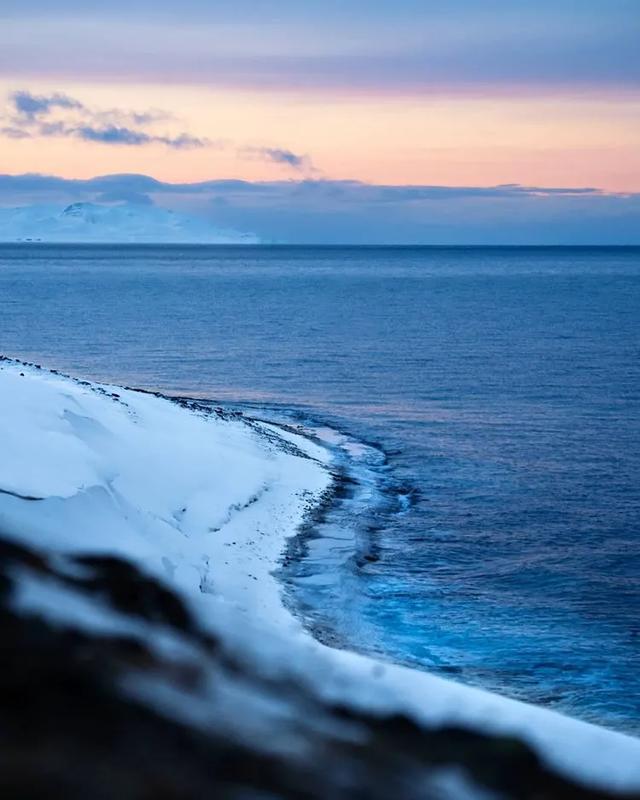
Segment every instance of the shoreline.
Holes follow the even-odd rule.
[[[409,668],[383,662],[346,650],[338,650],[314,640],[286,606],[277,573],[288,550],[316,512],[329,501],[331,460],[317,443],[291,430],[274,433],[272,424],[244,418],[215,407],[201,426],[199,401],[167,398],[155,393],[82,381],[12,359],[0,360],[0,379],[9,372],[28,379],[35,399],[41,386],[50,383],[61,398],[68,388],[76,403],[87,399],[94,414],[81,417],[102,424],[101,415],[130,402],[135,426],[149,412],[153,422],[174,420],[189,429],[220,434],[229,423],[238,434],[228,454],[232,459],[260,433],[264,464],[253,451],[245,450],[254,468],[271,470],[276,462],[281,472],[269,472],[273,482],[268,492],[245,492],[245,505],[228,504],[237,514],[216,531],[217,537],[207,539],[205,556],[213,563],[207,574],[215,586],[215,596],[199,585],[206,598],[188,595],[203,618],[215,608],[217,632],[246,657],[260,660],[262,669],[299,679],[328,701],[379,713],[403,713],[422,725],[461,724],[484,732],[518,735],[535,747],[552,766],[581,781],[617,789],[640,789],[640,739],[576,720],[543,708],[523,703]],[[13,497],[2,496],[0,515],[5,528],[9,506],[18,519],[34,524],[37,514],[12,486]],[[70,416],[82,434],[102,453],[102,435],[97,428]],[[286,464],[304,467],[304,458],[315,465],[305,477],[309,485],[283,470]],[[193,583],[194,576],[189,569],[171,584],[180,592]],[[271,535],[257,536],[252,526],[264,525],[266,519],[272,519]],[[198,515],[207,512],[208,497],[200,497]],[[244,631],[238,628],[238,607],[245,606],[242,616]],[[129,544],[125,539],[117,544],[126,551]],[[165,403],[181,411],[170,412]],[[52,477],[42,472],[44,483]],[[29,496],[40,496],[31,488]],[[238,514],[246,515],[239,525]],[[151,453],[159,458],[161,449]],[[291,510],[294,495],[297,505]]]

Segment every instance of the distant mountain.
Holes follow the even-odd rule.
[[[157,207],[133,204],[101,205],[90,203],[75,203],[64,208],[49,206],[33,206],[14,208],[0,208],[0,242],[17,242],[22,241],[72,243],[158,243],[249,244],[258,243],[259,239],[254,234],[218,229],[204,219],[192,218]]]

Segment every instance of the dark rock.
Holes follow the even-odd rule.
[[[375,715],[325,702],[309,688],[284,677],[267,676],[225,649],[224,643],[202,632],[180,598],[169,588],[120,557],[88,555],[76,557],[71,565],[62,558],[0,537],[0,797],[7,800],[203,800],[207,798],[246,800],[281,798],[288,800],[421,800],[446,797],[437,781],[443,769],[455,767],[471,785],[497,797],[521,800],[593,800],[613,797],[572,783],[550,770],[526,744],[512,737],[491,736],[454,726],[426,730],[405,715]],[[80,630],[60,616],[54,625],[39,613],[17,614],[12,607],[13,591],[25,573],[59,584],[86,599],[139,622],[141,635],[101,634]],[[185,703],[210,704],[210,725],[200,730],[162,714],[153,704],[122,688],[130,676],[155,681],[181,692]],[[143,630],[163,627],[187,645],[184,657],[161,655]],[[236,718],[229,710],[217,717],[217,700],[230,686],[241,701]],[[282,735],[292,736],[296,746],[277,750],[271,744]],[[288,713],[271,716],[265,729],[265,706],[287,709]],[[249,722],[257,723],[258,736],[246,735]]]
[[[181,599],[154,579],[144,575],[133,565],[123,559],[113,556],[102,556],[87,555],[75,557],[76,562],[91,569],[93,577],[68,579],[76,585],[93,594],[97,593],[103,596],[111,606],[119,611],[172,627],[184,632],[193,632],[196,628],[192,618]]]

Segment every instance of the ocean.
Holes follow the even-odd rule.
[[[621,730],[640,731],[640,248],[515,248],[207,246],[200,247],[0,245],[0,352],[84,377],[218,400],[255,415],[299,425],[330,442],[341,443],[343,482],[335,506],[292,549],[293,563],[281,573],[288,601],[322,639],[506,694]]]

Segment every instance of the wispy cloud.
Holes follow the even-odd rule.
[[[285,164],[296,169],[302,169],[307,167],[309,163],[308,156],[300,155],[288,150],[277,148],[266,148],[260,148],[255,150],[256,154],[261,156],[266,160],[281,164]]]
[[[132,111],[120,109],[94,110],[76,99],[62,93],[54,93],[50,95],[36,95],[24,89],[9,94],[8,110],[4,116],[5,124],[0,130],[0,134],[8,138],[21,139],[44,137],[74,138],[84,141],[109,145],[138,147],[153,144],[160,144],[175,150],[202,148],[212,144],[208,139],[183,132],[173,135],[155,133],[148,128],[160,122],[174,119],[170,113],[158,110]]]
[[[58,137],[113,146],[143,147],[149,145],[158,144],[174,150],[186,150],[210,147],[235,149],[241,157],[262,160],[288,168],[310,177],[320,174],[315,168],[309,155],[296,153],[286,147],[264,146],[242,146],[231,141],[215,141],[185,132],[170,134],[154,130],[160,123],[177,121],[171,113],[161,109],[137,110],[91,108],[77,99],[59,92],[48,95],[36,95],[24,89],[10,93],[5,114],[0,116],[0,136],[14,140]]]
[[[1,135],[7,138],[19,140],[32,138],[32,134],[21,128],[12,126],[6,126],[4,127],[0,127],[0,135]]]
[[[158,143],[174,149],[189,149],[205,147],[209,144],[208,140],[183,133],[174,137],[150,134],[146,132],[125,127],[120,127],[113,125],[107,125],[100,127],[86,125],[70,130],[71,134],[85,141],[102,143],[106,144],[140,146],[149,144]]]
[[[251,146],[240,149],[240,155],[247,158],[261,160],[286,166],[298,171],[310,174],[316,171],[308,154],[299,154],[285,148],[261,146],[261,147]]]
[[[84,106],[78,101],[59,92],[49,96],[36,96],[27,91],[22,90],[14,92],[9,98],[14,107],[16,116],[21,120],[34,121],[38,118],[47,115],[55,108],[68,109],[81,109],[86,110]]]

